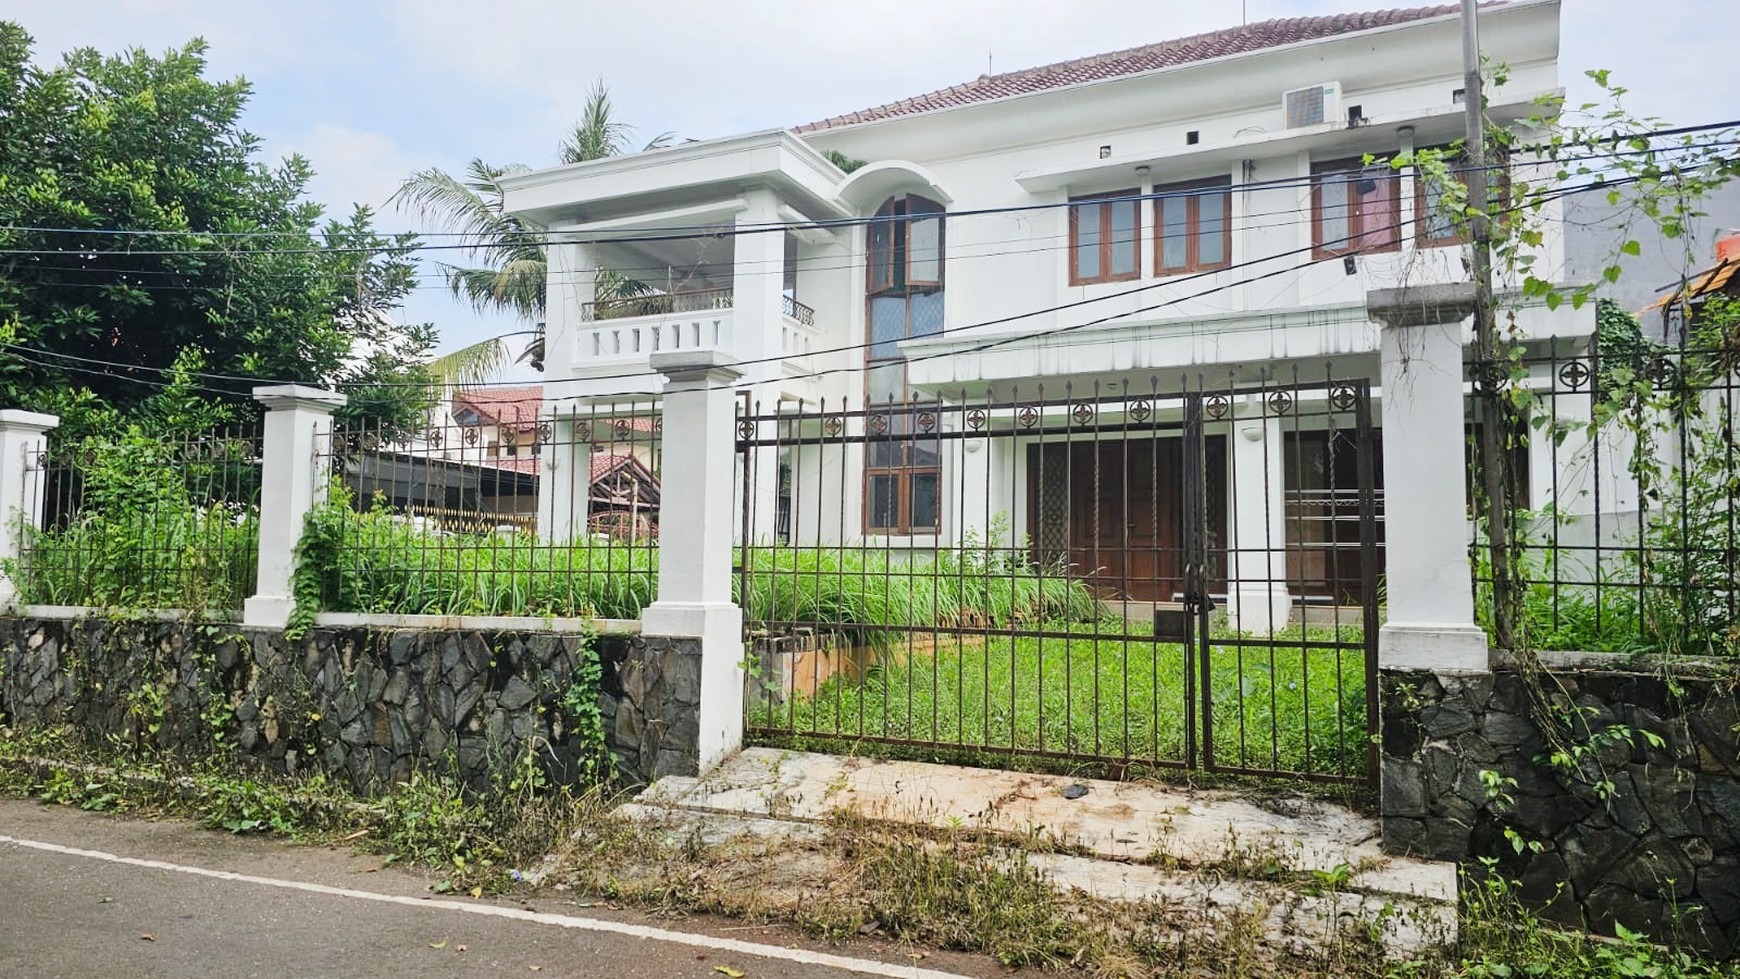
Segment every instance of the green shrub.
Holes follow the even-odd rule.
[[[656,545],[590,541],[552,545],[526,533],[450,533],[421,527],[379,502],[359,512],[341,487],[334,487],[327,503],[310,513],[299,548],[298,610],[415,614],[636,618],[656,597],[660,555]],[[1092,618],[1098,611],[1092,595],[1079,581],[1045,575],[1017,560],[986,567],[981,550],[969,546],[907,561],[883,551],[845,547],[829,548],[754,547],[739,553],[735,596],[750,620],[780,623],[824,623],[867,632],[864,641],[879,644],[891,641],[886,630],[960,624],[1006,625],[1012,622]]]
[[[212,438],[194,458],[181,447],[132,430],[118,437],[86,437],[61,459],[49,458],[59,479],[77,483],[79,509],[56,524],[33,534],[15,575],[24,603],[128,608],[170,608],[229,611],[239,609],[255,588],[258,540],[257,474],[246,442]]]

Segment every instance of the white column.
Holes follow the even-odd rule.
[[[551,440],[539,447],[538,516],[538,537],[544,543],[566,544],[585,537],[588,523],[592,448],[590,439],[578,440],[577,433],[583,427],[576,422],[577,407],[573,404],[558,404],[546,399],[543,418],[551,427]]]
[[[741,747],[744,675],[741,609],[732,601],[734,495],[730,488],[736,462],[734,384],[741,376],[733,357],[714,350],[658,352],[651,355],[651,366],[668,378],[663,401],[665,446],[662,483],[666,488],[660,510],[660,569],[657,600],[642,612],[642,633],[651,636],[699,637],[702,641],[698,758],[704,772]]]
[[[294,553],[308,512],[326,498],[333,411],[347,402],[341,393],[300,385],[255,387],[253,397],[268,409],[264,420],[261,507],[256,594],[244,601],[243,620],[245,625],[284,628],[294,604],[291,583],[294,567]]]
[[[59,426],[58,416],[15,409],[0,410],[0,609],[12,609],[16,603],[17,585],[4,569],[20,560],[32,534],[41,528],[45,496],[44,457],[48,432]]]
[[[777,358],[781,353],[782,284],[784,264],[785,232],[777,228],[765,231],[746,230],[734,237],[733,321],[735,356],[743,362],[741,384],[748,389],[756,414],[771,415],[778,411],[783,365]],[[762,448],[753,453],[750,542],[764,544],[776,539],[779,454],[773,448]],[[780,223],[779,199],[772,191],[761,190],[744,195],[748,206],[737,214],[735,222],[739,229]]]
[[[538,536],[545,543],[568,543],[586,535],[591,457],[591,441],[575,442],[574,397],[580,393],[573,380],[576,364],[575,336],[584,325],[583,310],[596,299],[596,246],[563,240],[557,235],[548,247],[545,336],[544,403],[541,413],[551,426],[551,440],[539,447]]]
[[[1294,602],[1286,584],[1283,438],[1279,418],[1267,417],[1264,400],[1259,398],[1246,407],[1248,414],[1235,420],[1230,447],[1228,546],[1229,550],[1228,617],[1231,628],[1264,637],[1287,626]]]
[[[1380,667],[1429,669],[1440,672],[1485,672],[1490,668],[1487,635],[1475,624],[1466,536],[1467,508],[1464,461],[1463,322],[1473,311],[1474,291],[1470,283],[1372,291],[1367,297],[1368,313],[1382,324],[1380,342],[1383,430],[1387,619],[1379,634]]]

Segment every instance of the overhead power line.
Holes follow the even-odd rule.
[[[476,240],[444,244],[416,243],[404,246],[231,249],[117,249],[114,253],[141,256],[234,256],[253,253],[288,254],[372,254],[452,251],[471,252],[555,244],[627,244],[728,237],[805,229],[828,230],[907,220],[905,216],[873,216],[755,223],[739,225],[696,225],[614,229],[608,233],[551,232],[528,229],[511,242]],[[318,234],[270,231],[222,233],[190,230],[89,229],[0,224],[0,231],[54,234],[129,237],[263,238],[286,236],[306,240]],[[1659,153],[1673,153],[1718,146],[1740,145],[1740,137],[1684,146],[1641,149],[1616,148],[1630,140],[1739,128],[1740,120],[1630,134],[1615,134],[1609,141],[1617,147],[1609,152],[1566,157],[1564,163]],[[947,211],[940,216],[952,221],[964,218],[1048,210],[1078,206],[1080,202],[1067,200]],[[1325,179],[1320,173],[1229,185],[1229,190],[1242,192],[1309,187]],[[1143,201],[1199,195],[1202,190],[1161,188],[1151,193],[1099,198],[1095,202]],[[57,255],[91,252],[86,248],[44,249],[0,249],[0,255]],[[406,233],[422,236],[477,237],[467,232]],[[1447,168],[1453,173],[1470,172],[1471,165],[1461,164]],[[1498,163],[1483,165],[1484,170],[1501,169],[1511,165]],[[1518,147],[1513,153],[1528,153],[1529,147]]]
[[[903,358],[908,363],[983,351],[1015,343],[1023,343],[1070,334],[1127,317],[1166,308],[1237,287],[1293,273],[1324,262],[1343,260],[1346,256],[1334,255],[1300,262],[1141,307],[1074,324],[994,338],[964,349],[936,352]],[[948,329],[918,339],[966,333],[1176,285],[1311,252],[1325,245],[1346,244],[1377,231],[1398,231],[1419,219],[1415,217],[1325,243],[1318,243],[1218,269],[1145,284],[1120,291],[1000,317]],[[4,345],[17,356],[19,352],[97,366],[93,368],[62,366],[65,370],[135,381],[142,379],[112,373],[115,369],[170,374],[173,368],[148,367],[55,352],[18,344]],[[544,382],[545,390],[562,383],[576,384],[606,380],[654,379],[660,374],[648,368],[628,372]],[[186,370],[185,375],[215,381],[231,381],[254,385],[310,383],[305,380],[271,379]],[[1544,199],[1551,201],[1577,194],[1635,183],[1636,177],[1565,188]],[[871,341],[808,352],[810,356],[868,350]],[[339,386],[371,389],[425,386],[406,382],[383,382],[376,384],[351,383]],[[864,363],[812,371],[810,377],[866,370]],[[786,361],[785,354],[740,361],[738,367]],[[469,389],[524,386],[523,382],[484,382],[463,386]],[[1531,208],[1537,200],[1494,210],[1495,215]],[[193,386],[198,389],[232,398],[243,392]],[[729,383],[718,388],[733,389],[740,385]]]

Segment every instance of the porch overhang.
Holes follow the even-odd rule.
[[[773,189],[785,203],[812,220],[825,221],[851,217],[851,209],[836,196],[845,175],[816,150],[784,130],[769,130],[534,171],[502,179],[504,212],[545,227],[565,229],[604,224],[626,229],[637,216],[661,214],[691,208],[705,210],[759,188]]]
[[[1079,391],[1126,381],[1145,387],[1157,377],[1162,388],[1201,383],[1254,382],[1276,379],[1282,371],[1303,381],[1329,376],[1378,378],[1379,329],[1363,303],[1291,308],[1271,313],[1244,312],[1188,319],[1135,320],[1033,329],[957,329],[941,335],[905,341],[898,345],[908,362],[909,384],[921,391],[944,398],[1007,396],[1012,386],[1030,390],[1043,383],[1048,393],[1068,385]],[[1576,311],[1566,304],[1555,310],[1508,295],[1499,300],[1515,312],[1517,330],[1533,344],[1557,342],[1586,343],[1595,329],[1593,304]],[[1465,327],[1465,345],[1473,341],[1471,319]]]

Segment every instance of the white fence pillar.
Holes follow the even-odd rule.
[[[1294,600],[1287,587],[1286,558],[1283,438],[1279,417],[1268,416],[1263,399],[1258,398],[1233,424],[1227,485],[1230,498],[1229,555],[1227,609],[1229,624],[1238,631],[1265,637],[1287,627]]]
[[[1368,313],[1383,326],[1380,339],[1383,439],[1387,620],[1378,634],[1380,667],[1431,669],[1440,672],[1483,672],[1490,669],[1488,637],[1475,623],[1466,534],[1468,514],[1464,445],[1463,322],[1474,310],[1474,288],[1467,283],[1372,291],[1367,297]]]
[[[48,432],[59,426],[58,416],[15,409],[0,410],[0,608],[10,609],[16,604],[18,585],[4,569],[14,565],[22,558],[32,533],[41,528],[45,494],[44,459]]]
[[[733,357],[716,350],[654,352],[650,365],[668,378],[663,401],[664,444],[659,539],[660,563],[657,600],[642,613],[642,635],[700,638],[702,648],[700,669],[698,759],[702,772],[714,766],[741,747],[743,725],[742,614],[732,596],[735,458],[736,454],[734,383],[742,376]]]
[[[341,393],[300,385],[256,387],[252,395],[267,408],[263,429],[261,509],[256,593],[244,602],[243,621],[246,625],[273,628],[285,627],[293,604],[291,581],[294,569],[294,554],[308,512],[326,498],[332,412],[347,402]]]

